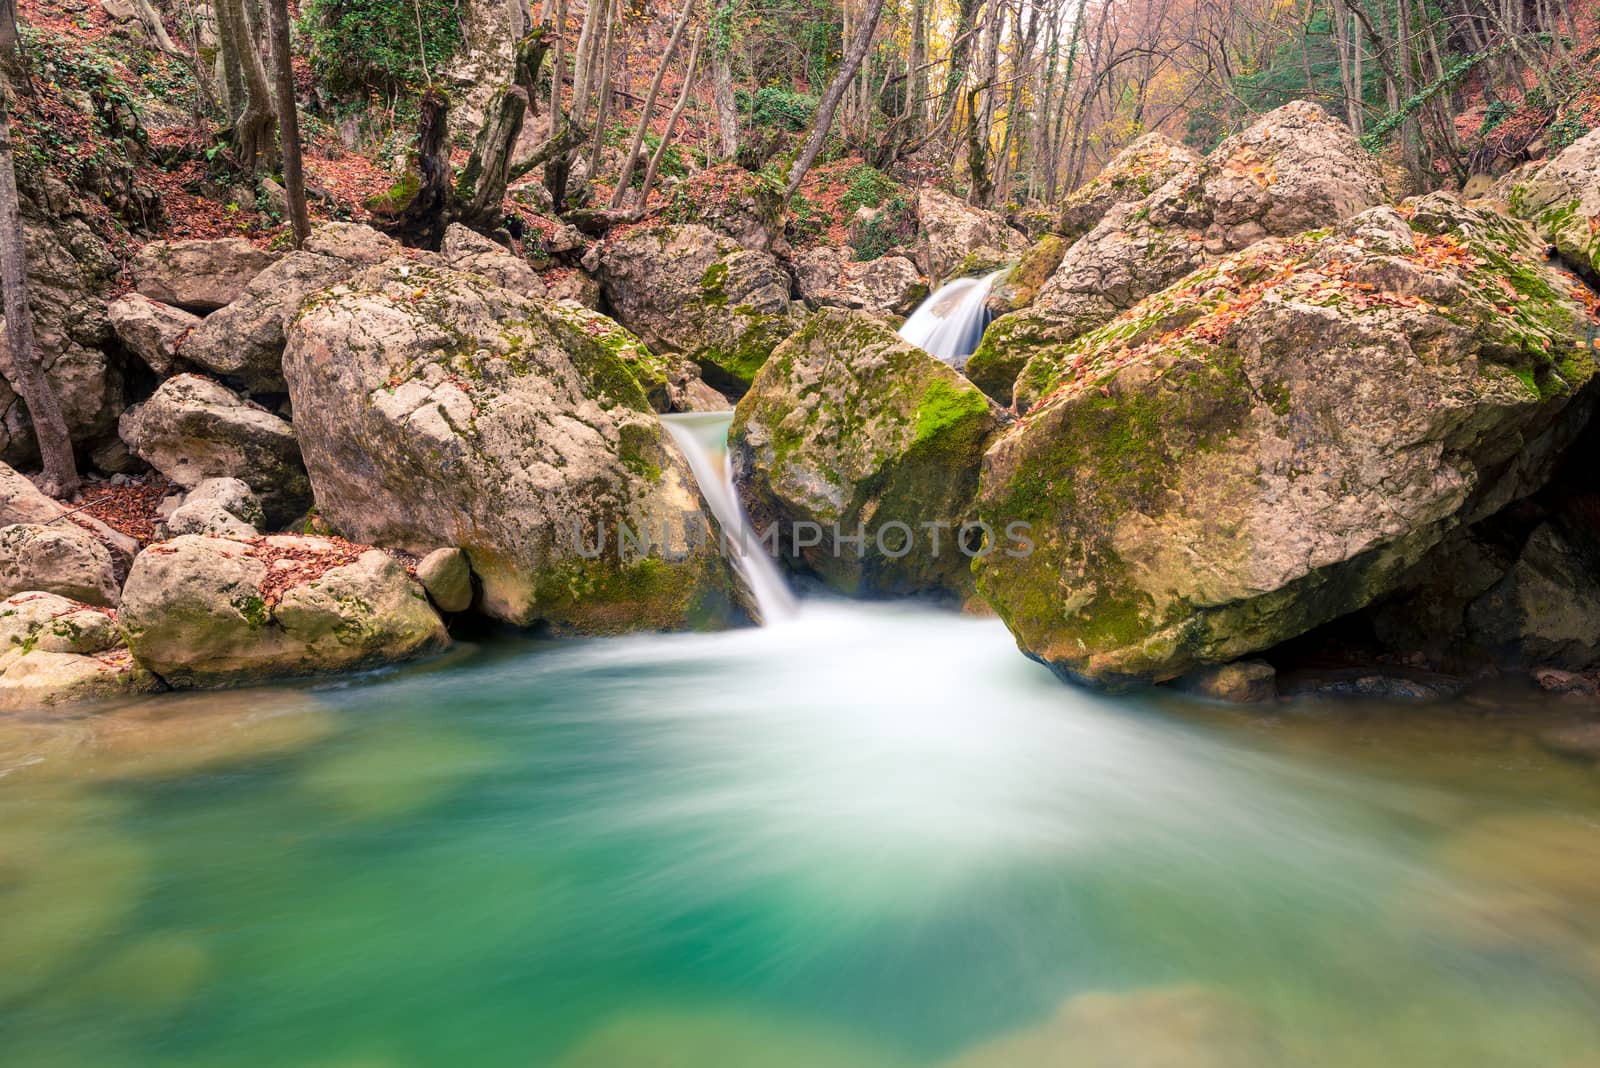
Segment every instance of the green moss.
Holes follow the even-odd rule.
[[[267,626],[270,621],[270,614],[263,598],[258,595],[248,595],[233,602],[234,606],[250,627],[255,628],[261,628]]]
[[[709,266],[702,275],[701,284],[702,299],[707,306],[718,307],[727,305],[728,301],[725,289],[728,267],[725,261],[718,261]]]
[[[988,405],[982,394],[974,389],[961,387],[941,378],[937,378],[929,383],[916,405],[915,445],[923,445],[970,420],[984,418],[988,413]]]

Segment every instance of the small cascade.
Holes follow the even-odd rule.
[[[777,566],[758,539],[738,499],[726,444],[733,411],[668,414],[660,418],[687,459],[704,497],[722,528],[725,548],[753,595],[761,624],[768,625],[792,618],[797,610],[796,602]]]
[[[1010,268],[1004,268],[984,277],[967,277],[954,280],[941,287],[917,308],[899,331],[901,337],[959,370],[979,345],[990,318],[985,305],[991,291],[998,280]]]

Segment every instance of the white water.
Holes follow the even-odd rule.
[[[740,504],[732,480],[731,464],[727,452],[727,435],[733,415],[732,411],[667,414],[660,418],[688,460],[703,495],[721,525],[724,537],[724,551],[729,554],[755,600],[760,622],[768,625],[792,618],[797,610],[795,600],[775,563],[764,550]]]
[[[960,278],[941,287],[917,308],[899,331],[901,337],[954,367],[961,368],[980,342],[989,319],[985,303],[992,289],[1007,268],[981,278],[975,277]]]

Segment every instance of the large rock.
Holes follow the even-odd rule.
[[[110,553],[93,534],[68,522],[63,521],[49,524],[14,524],[0,529],[0,598],[27,591],[46,592],[96,605],[115,606],[118,602],[119,587]]]
[[[343,259],[295,251],[255,275],[238,299],[205,317],[188,337],[181,352],[184,358],[197,366],[253,389],[278,393],[284,389],[281,368],[286,326],[298,313],[303,301],[349,276],[356,267]]]
[[[501,286],[526,296],[544,297],[548,294],[545,284],[529,264],[489,238],[459,224],[450,224],[446,229],[440,252],[446,264],[454,269],[480,274]]]
[[[950,591],[963,596],[971,591],[970,554],[982,532],[964,525],[974,519],[973,498],[983,449],[1004,418],[977,389],[944,363],[901,339],[886,322],[860,312],[823,308],[777,350],[737,408],[730,436],[736,483],[758,531],[776,523],[781,548],[836,589],[857,595]]]
[[[104,701],[160,691],[163,687],[159,679],[136,663],[126,648],[119,647],[92,654],[59,653],[36,649],[0,655],[0,711],[12,712]]]
[[[382,552],[328,539],[280,535],[245,541],[190,535],[152,546],[137,557],[125,588],[119,618],[135,659],[176,688],[241,684],[278,676],[299,676],[356,669],[406,659],[444,647],[449,638],[421,587],[396,560]]]
[[[1020,255],[1028,248],[1028,240],[1022,233],[1009,227],[999,214],[975,207],[940,190],[929,187],[918,191],[916,206],[919,228],[914,247],[914,260],[932,284],[938,284],[956,275],[982,273]]]
[[[683,354],[700,365],[707,381],[717,388],[736,391],[746,389],[775,346],[798,327],[798,311],[791,313],[789,276],[768,253],[742,249],[736,242],[697,225],[665,225],[633,232],[605,245],[599,259],[599,276],[604,294],[619,321],[655,352]]]
[[[244,238],[151,241],[138,251],[130,267],[136,291],[154,300],[201,314],[226,306],[243,294],[250,281],[274,262],[276,255],[257,248]]]
[[[261,500],[269,523],[281,524],[300,515],[310,503],[310,485],[300,459],[300,448],[293,428],[284,420],[217,383],[201,376],[184,374],[165,381],[147,401],[125,412],[119,430],[130,448],[168,478],[189,489],[211,477],[240,478]]]
[[[665,433],[626,361],[575,322],[576,311],[488,285],[480,277],[442,269],[380,266],[309,306],[292,328],[284,366],[321,515],[347,536],[424,554],[443,544],[462,547],[480,581],[482,610],[511,622],[593,631],[683,626],[722,619],[732,594],[731,572],[713,548],[712,529],[685,461]],[[620,527],[653,543],[644,549],[619,535]]]
[[[337,258],[359,266],[370,266],[384,261],[400,253],[402,248],[396,240],[366,225],[346,222],[324,222],[314,225],[302,251]]]
[[[168,537],[196,534],[235,538],[254,538],[265,524],[265,515],[259,500],[247,484],[237,478],[210,478],[202,481],[183,497],[183,501],[168,515],[163,524]]]
[[[1539,167],[1512,187],[1509,198],[1513,212],[1532,223],[1574,269],[1582,271],[1593,281],[1600,281],[1600,128],[1571,144],[1551,161]]]
[[[72,509],[46,495],[24,476],[5,464],[0,464],[0,527],[15,524],[47,524],[71,512],[71,523],[89,531],[109,550],[120,573],[125,570],[139,550],[139,544],[135,539],[114,530],[85,512]]]
[[[793,258],[799,293],[811,308],[826,306],[859,309],[881,314],[907,315],[927,294],[928,289],[911,260],[898,256],[889,256],[864,262],[853,262],[843,250],[825,246],[800,252]]]
[[[1311,228],[1332,224],[1385,201],[1377,161],[1361,147],[1349,129],[1315,104],[1295,101],[1261,117],[1254,125],[1223,142],[1202,162],[1190,164],[1141,201],[1116,204],[1097,225],[1071,247],[1030,308],[995,320],[974,358],[980,365],[1005,365],[1013,353],[1042,344],[1068,340],[1105,323],[1149,295],[1171,285],[1210,260],[1269,236],[1289,236]]]
[[[1068,675],[1107,684],[1171,678],[1198,666],[1236,660],[1370,603],[1456,525],[1473,523],[1539,487],[1576,429],[1567,409],[1594,372],[1582,315],[1523,224],[1434,195],[1396,209],[1373,209],[1326,235],[1261,243],[1196,273],[1098,331],[1034,357],[1023,377],[1033,383],[1034,408],[985,457],[979,509],[990,523],[1031,522],[1037,548],[1024,558],[993,554],[978,563],[980,587],[1027,653]]]
[[[1473,601],[1466,611],[1468,641],[1501,662],[1583,669],[1600,662],[1600,554],[1589,531],[1569,529],[1569,523],[1557,521],[1538,525],[1501,580]]]
[[[129,293],[109,303],[106,311],[119,339],[153,371],[160,377],[171,376],[181,365],[180,348],[188,336],[202,321],[198,316],[136,293]]]
[[[0,603],[0,655],[16,651],[36,650],[55,653],[91,654],[105,651],[122,645],[122,637],[112,614],[103,609],[53,593],[41,591],[26,591],[13,594]]]
[[[1062,203],[1058,221],[1059,232],[1069,241],[1074,241],[1088,232],[1116,205],[1141,201],[1186,168],[1199,165],[1200,156],[1158,131],[1139,137],[1115,155],[1098,175],[1069,194]]]

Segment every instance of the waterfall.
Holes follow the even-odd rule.
[[[726,443],[733,411],[669,414],[660,418],[687,459],[704,497],[722,528],[725,548],[752,593],[761,623],[768,625],[791,618],[796,613],[796,602],[777,566],[760,543],[745,514],[735,491]]]
[[[959,370],[979,344],[989,320],[985,304],[994,285],[1009,267],[983,277],[967,277],[954,280],[939,288],[916,309],[899,331],[901,337]]]

